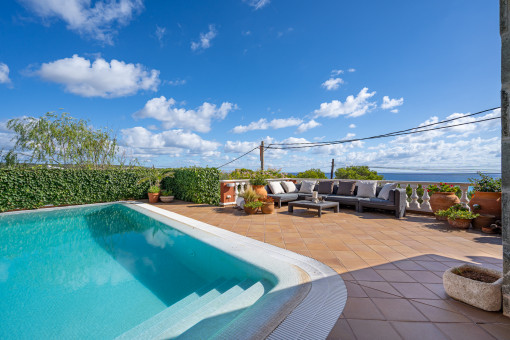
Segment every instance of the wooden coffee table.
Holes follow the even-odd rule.
[[[288,202],[288,212],[293,212],[294,207],[298,207],[302,208],[313,209],[318,210],[318,216],[321,217],[323,208],[324,209],[334,209],[334,212],[337,213],[339,212],[339,203],[337,202],[330,202],[326,201],[315,203],[311,201],[307,200],[302,200],[298,201]]]

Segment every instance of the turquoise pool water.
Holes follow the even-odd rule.
[[[241,314],[274,286],[274,278],[269,273],[231,256],[164,223],[134,205],[112,204],[15,214],[0,215],[0,339],[68,338],[95,339],[111,339],[122,335],[127,338],[158,334],[168,338],[201,338],[211,336],[228,326]]]

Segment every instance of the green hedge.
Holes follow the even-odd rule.
[[[17,209],[34,209],[47,205],[90,204],[88,203],[108,202],[129,199],[137,199],[146,198],[149,183],[137,184],[140,179],[146,177],[151,173],[149,168],[98,170],[78,169],[50,169],[42,168],[0,169],[0,212]],[[210,168],[184,168],[175,170],[175,177],[168,182],[178,199],[198,203],[204,203],[218,205],[220,200],[219,179],[219,170]]]
[[[202,203],[214,205],[219,205],[220,201],[220,185],[219,181],[220,175],[220,171],[215,168],[204,168],[193,167],[189,168],[183,168],[173,169],[174,173],[174,178],[166,178],[163,182],[162,187],[169,186],[172,190],[176,198],[185,201],[197,203]]]

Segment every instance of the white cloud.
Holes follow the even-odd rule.
[[[330,78],[320,85],[328,90],[335,90],[339,88],[340,84],[342,84],[344,83],[343,79],[342,79],[338,77],[334,78]]]
[[[5,84],[10,84],[11,80],[9,78],[9,68],[5,63],[1,63],[0,61],[0,83]]]
[[[354,129],[352,128],[356,128],[356,125],[355,124],[351,124],[350,123],[349,128]]]
[[[344,71],[340,69],[335,69],[331,71],[331,75],[334,76],[344,73]]]
[[[113,38],[117,32],[117,28],[127,25],[134,15],[140,12],[143,8],[143,0],[97,1],[93,2],[89,0],[18,0],[37,15],[44,19],[58,18],[66,22],[67,28],[78,33],[83,36],[90,37],[108,44],[112,44]]]
[[[133,149],[135,155],[159,155],[164,154],[179,155],[182,153],[195,153],[207,155],[211,155],[215,153],[220,144],[219,143],[205,140],[196,134],[190,132],[186,132],[180,129],[163,131],[159,133],[154,133],[142,127],[135,127],[121,130],[122,139],[126,147]]]
[[[398,110],[393,108],[403,105],[404,101],[403,97],[402,97],[399,99],[390,99],[389,96],[384,96],[383,98],[383,102],[381,106],[382,109],[394,109],[390,111],[397,114]]]
[[[300,125],[303,122],[302,119],[294,118],[278,119],[274,119],[270,121],[262,117],[259,121],[252,122],[248,125],[240,125],[233,128],[232,132],[237,133],[244,133],[248,131],[258,130],[277,129]]]
[[[227,141],[224,147],[224,151],[230,153],[243,153],[248,152],[248,151],[253,149],[259,145],[260,144],[256,142],[238,141]]]
[[[156,29],[155,34],[161,46],[163,45],[163,40],[166,34],[166,28],[164,27],[156,26]]]
[[[353,68],[349,68],[348,71],[348,72],[352,72],[350,73],[357,71]]]
[[[245,2],[256,10],[260,9],[264,7],[270,3],[270,0],[242,0]]]
[[[76,54],[69,58],[60,59],[49,63],[43,63],[40,69],[34,72],[42,78],[42,79],[64,85],[66,90],[75,94],[86,97],[101,97],[108,98],[126,96],[134,94],[140,90],[149,90],[156,91],[160,82],[158,70],[154,70],[147,71],[143,65],[127,63],[113,59],[109,62],[101,58],[97,58],[92,64],[90,60],[80,57]]]
[[[176,80],[172,80],[165,82],[168,84],[174,86],[178,86],[186,84],[186,80],[184,79],[174,79]]]
[[[321,124],[312,119],[309,122],[300,124],[298,127],[297,132],[300,133],[304,132],[308,130],[316,127],[321,126]]]
[[[369,93],[368,88],[364,87],[355,98],[353,95],[347,97],[344,103],[338,100],[334,100],[329,103],[322,103],[319,109],[314,111],[315,117],[325,117],[334,118],[342,115],[346,115],[349,117],[357,117],[365,114],[375,108],[376,106],[375,102],[370,102],[369,99],[375,95],[376,91]]]
[[[193,51],[200,50],[204,50],[210,47],[211,45],[211,40],[215,38],[217,35],[217,31],[214,25],[210,24],[212,25],[209,25],[209,31],[206,33],[200,33],[200,40],[197,42],[192,42],[191,44],[191,48]]]
[[[179,128],[201,132],[208,132],[211,128],[211,123],[212,119],[223,120],[229,112],[237,108],[235,104],[227,102],[222,103],[220,107],[215,106],[217,105],[205,102],[195,110],[175,107],[176,101],[172,98],[167,99],[163,96],[149,100],[141,110],[133,114],[133,118],[152,118],[162,122],[164,129]]]

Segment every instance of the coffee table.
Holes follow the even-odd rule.
[[[321,217],[323,208],[324,209],[334,209],[334,212],[337,213],[339,212],[339,203],[337,202],[330,202],[326,201],[315,203],[311,201],[305,200],[300,200],[298,201],[289,202],[288,205],[288,212],[293,212],[294,207],[297,207],[310,209],[314,209],[318,210],[318,217]]]

